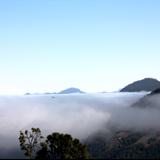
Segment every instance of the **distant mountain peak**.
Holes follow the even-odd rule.
[[[65,94],[78,93],[86,93],[77,88],[71,87],[69,88],[68,88],[58,93],[59,94]]]
[[[158,88],[160,88],[160,81],[156,80],[158,79],[150,78],[144,78],[144,79],[136,81],[128,85],[122,89],[121,88],[121,92],[132,92],[147,91],[153,91],[157,89]]]

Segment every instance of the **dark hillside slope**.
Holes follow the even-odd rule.
[[[155,79],[149,78],[145,78],[145,79],[134,82],[128,85],[119,91],[122,92],[132,92],[147,91],[152,91],[158,88],[160,88],[160,81],[159,81]]]
[[[145,96],[138,101],[132,105],[132,107],[145,108],[155,108],[160,109],[160,88],[157,89],[153,91],[149,94]]]

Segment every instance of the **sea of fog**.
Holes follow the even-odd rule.
[[[111,125],[115,125],[120,128],[141,129],[145,129],[145,127],[159,127],[160,115],[159,110],[151,110],[135,108],[130,106],[148,93],[145,92],[138,93],[106,93],[84,94],[72,94],[60,95],[56,94],[42,95],[35,95],[13,96],[0,96],[0,158],[9,158],[20,157],[24,154],[20,151],[18,138],[20,130],[24,131],[33,127],[38,127],[41,129],[43,136],[54,132],[68,133],[72,135],[72,136],[81,140],[85,139],[89,136],[99,131],[106,131]]]

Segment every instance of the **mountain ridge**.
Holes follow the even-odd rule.
[[[77,88],[71,87],[69,88],[68,88],[57,93],[58,94],[66,94],[79,93],[86,93]]]
[[[133,92],[148,91],[153,91],[157,89],[158,88],[160,88],[160,81],[156,80],[158,79],[150,78],[144,78],[144,79],[136,81],[126,86],[122,89],[121,88],[120,92]]]
[[[159,108],[160,110],[160,102],[156,100],[159,99],[160,99],[160,88],[158,88],[156,89],[150,93],[146,95],[142,98],[132,105],[132,107],[147,108],[145,107]]]

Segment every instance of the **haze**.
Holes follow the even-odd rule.
[[[109,131],[111,126],[121,130],[122,129],[137,130],[142,131],[146,129],[159,130],[160,126],[159,122],[160,120],[159,113],[160,115],[160,108],[153,108],[151,107],[148,109],[135,108],[129,107],[134,103],[142,97],[148,93],[143,92],[141,93],[117,93],[95,94],[83,94],[61,95],[39,96],[0,96],[0,131],[0,138],[1,157],[10,157],[14,153],[16,157],[22,157],[22,153],[19,148],[18,139],[19,131],[22,130],[29,129],[32,127],[38,127],[42,130],[42,134],[45,135],[49,134],[53,132],[69,133],[74,137],[84,140],[88,137],[93,135],[100,131],[105,133]],[[160,103],[159,99],[157,99],[157,103]]]

